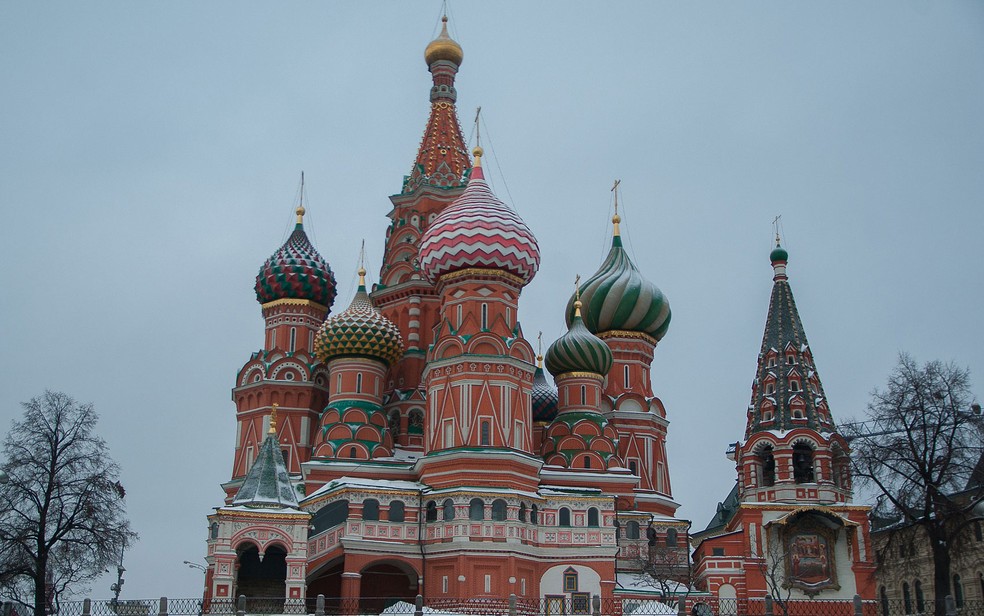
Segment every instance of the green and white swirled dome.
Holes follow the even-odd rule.
[[[581,302],[576,300],[574,306],[575,312],[567,333],[550,345],[545,356],[546,369],[555,377],[561,374],[573,372],[588,372],[605,376],[611,368],[613,361],[612,353],[607,344],[589,331],[583,322],[580,311]]]
[[[613,218],[615,228],[611,250],[599,270],[579,287],[580,298],[583,303],[583,319],[587,329],[596,334],[613,330],[643,333],[659,341],[668,330],[671,314],[668,300],[657,286],[645,278],[632,262],[623,247],[619,231],[620,217],[616,214]],[[575,296],[568,301],[567,320],[569,326],[573,321]]]

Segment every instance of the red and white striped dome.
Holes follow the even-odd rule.
[[[512,209],[495,197],[484,178],[480,164],[481,149],[476,148],[476,161],[465,191],[433,221],[421,238],[418,253],[421,270],[431,283],[435,284],[443,275],[468,268],[498,269],[521,278],[524,285],[530,282],[537,272],[540,259],[538,244],[530,229]]]

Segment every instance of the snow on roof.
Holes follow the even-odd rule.
[[[506,496],[516,496],[537,499],[543,495],[533,492],[518,490],[508,488],[469,486],[457,486],[459,487],[436,489],[425,488],[425,495],[432,496],[462,492],[477,492],[499,494]]]
[[[317,496],[342,488],[348,487],[408,491],[417,491],[426,489],[427,486],[422,483],[402,480],[368,479],[364,478],[341,477],[330,482],[322,486],[304,499],[305,501]]]
[[[415,613],[415,605],[404,601],[399,601],[388,607],[381,612],[381,616],[404,616]],[[465,605],[465,611],[457,612],[450,610],[441,610],[432,608],[427,606],[422,606],[422,613],[428,616],[458,616],[464,613],[471,613]],[[487,616],[495,616],[491,614]]]
[[[278,508],[250,507],[246,506],[223,506],[214,508],[218,511],[229,512],[239,512],[258,513],[284,515],[295,515],[303,517],[311,515],[304,511]]]
[[[601,490],[596,488],[582,487],[554,486],[541,485],[539,492],[540,494],[545,496],[550,495],[558,495],[558,496],[575,494],[580,495],[597,495],[601,494]]]
[[[410,451],[399,447],[395,447],[392,456],[375,458],[375,460],[384,461],[413,462],[422,457],[422,453],[418,451]]]

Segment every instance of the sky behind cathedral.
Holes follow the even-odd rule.
[[[450,27],[466,54],[456,81],[460,120],[472,146],[474,109],[481,104],[487,175],[496,193],[520,213],[540,241],[542,269],[521,296],[520,321],[528,340],[542,330],[545,345],[564,333],[563,310],[577,274],[592,275],[610,246],[612,180],[621,178],[622,231],[635,264],[669,298],[674,318],[653,362],[653,389],[668,409],[670,475],[680,515],[701,530],[735,481],[734,465],[723,456],[728,444],[741,438],[771,289],[772,218],[781,213],[790,280],[835,421],[858,417],[903,350],[921,361],[940,358],[971,369],[978,393],[984,380],[984,266],[980,257],[984,212],[984,4],[977,2],[869,2],[859,3],[453,2]],[[125,597],[198,597],[203,578],[181,561],[204,562],[207,514],[223,500],[219,483],[230,478],[235,434],[231,389],[237,371],[261,345],[263,325],[252,282],[261,263],[283,242],[293,223],[301,169],[306,172],[306,230],[339,279],[335,311],[347,306],[355,290],[360,243],[364,238],[370,281],[378,274],[391,196],[409,171],[427,118],[430,81],[422,51],[439,30],[439,2],[214,2],[118,3],[3,3],[0,7],[0,183],[2,279],[0,298],[0,435],[21,412],[19,404],[50,387],[96,405],[100,427],[123,471],[129,515],[142,540],[127,553]],[[90,596],[109,597],[109,579],[98,581]]]

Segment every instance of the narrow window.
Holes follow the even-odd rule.
[[[285,466],[288,470],[290,467],[290,450],[289,446],[281,449],[282,457]]]
[[[963,608],[964,604],[964,595],[960,575],[956,574],[953,577],[953,595],[957,608]]]
[[[252,467],[254,460],[254,451],[252,446],[248,446],[246,450],[246,468],[247,472]]]
[[[596,507],[592,507],[588,509],[587,516],[587,525],[590,527],[599,527],[599,511]]]
[[[506,310],[506,320],[507,326],[511,326],[511,308],[507,307]]]
[[[525,595],[526,593],[526,579],[522,577],[520,586],[521,588],[521,595]]]
[[[974,536],[976,541],[980,542],[984,541],[984,531],[982,531],[982,526],[980,521],[975,521],[974,526]]]
[[[518,520],[525,523],[527,520],[527,508],[525,503],[521,503],[519,507],[518,516]]]
[[[667,530],[666,537],[666,545],[670,548],[674,548],[678,546],[678,532],[675,528],[671,528]]]
[[[353,459],[356,458],[357,452],[356,453],[356,448],[355,446],[351,446],[349,450],[349,458]]]
[[[567,527],[571,526],[571,513],[569,509],[564,507],[559,510],[559,526]]]
[[[309,352],[313,351],[314,345],[314,333],[312,329],[309,333],[308,346],[308,350]]]
[[[429,501],[426,506],[426,522],[433,522],[437,520],[437,506],[435,501]]]
[[[453,432],[453,421],[449,419],[444,421],[443,442],[443,448],[449,448],[453,447],[454,443]]]
[[[640,527],[638,521],[630,521],[626,526],[626,537],[629,539],[640,539]]]
[[[507,518],[507,504],[505,500],[501,499],[495,499],[492,504],[491,516],[493,521],[505,521]]]
[[[790,388],[792,392],[796,392],[800,391],[799,381],[793,380],[790,383]]]
[[[881,608],[881,616],[890,616],[890,604],[886,588],[885,586],[881,586],[879,593],[880,604]]]
[[[480,428],[480,444],[483,446],[490,446],[490,421],[482,421]]]
[[[800,443],[793,446],[793,461],[794,479],[796,483],[814,483],[813,452],[809,445]]]
[[[375,499],[366,499],[363,503],[362,519],[368,521],[379,521],[379,501]]]
[[[580,391],[581,397],[581,404],[586,406],[587,402],[586,387],[585,385],[581,385]]]
[[[591,459],[587,454],[584,458],[584,460],[583,464],[585,469],[590,469],[591,467]]]
[[[487,593],[491,593],[491,577],[493,577],[489,574],[484,575],[484,592]]]
[[[916,580],[914,583],[914,591],[915,595],[916,611],[920,613],[925,612],[925,602],[924,595],[920,580]]]
[[[484,500],[477,498],[470,500],[469,507],[469,519],[473,521],[480,521],[484,520]]]
[[[452,499],[446,499],[443,504],[443,518],[446,522],[454,519],[455,515],[454,505]]]
[[[296,342],[296,328],[291,326],[290,331],[290,335],[289,350],[292,354],[295,350]]]
[[[913,614],[913,607],[911,599],[910,590],[909,584],[905,581],[902,586],[904,610],[905,614]]]
[[[535,504],[531,506],[530,523],[535,525],[538,524],[538,508]]]
[[[463,317],[463,309],[462,304],[459,303],[456,308],[457,316],[457,328],[461,328]]]
[[[624,388],[630,388],[630,371],[628,365],[624,365],[623,370]]]
[[[449,593],[448,592],[448,576],[442,576],[442,592],[445,594]]]
[[[342,389],[342,376],[340,372],[336,377],[336,394],[341,393]]]
[[[395,500],[390,503],[388,513],[388,520],[391,522],[405,522],[405,504],[401,501]]]
[[[776,465],[772,446],[766,446],[760,455],[762,470],[762,481],[761,486],[768,487],[774,486],[776,475]]]
[[[271,338],[270,347],[271,349],[276,348],[276,329],[272,329],[271,332]]]
[[[362,393],[363,380],[363,376],[361,372],[357,373],[356,384],[356,393]]]
[[[488,304],[484,302],[481,306],[481,329],[485,331],[488,327]]]
[[[765,395],[769,395],[773,394],[775,390],[774,385],[773,383],[767,383],[765,386]]]

